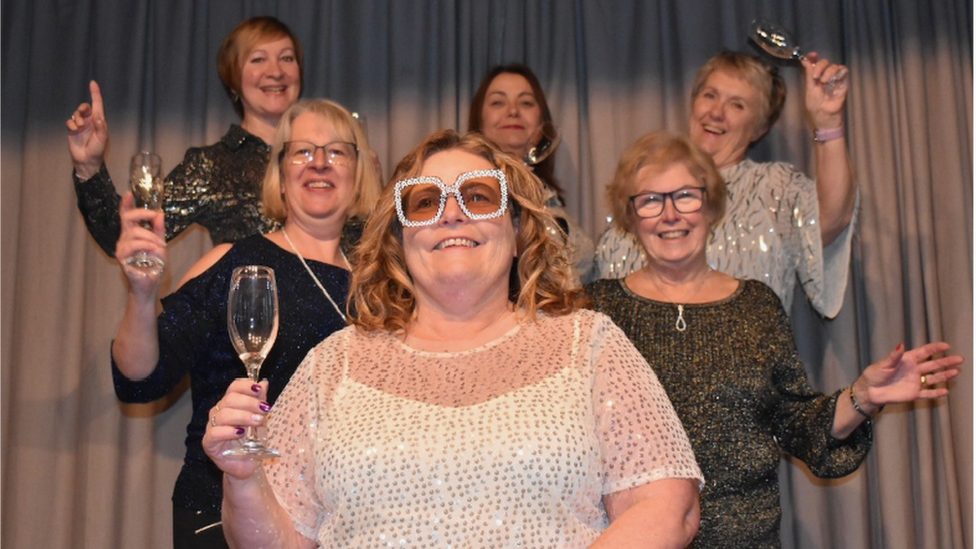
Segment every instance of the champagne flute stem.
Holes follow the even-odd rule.
[[[263,357],[258,357],[257,359],[247,360],[245,362],[248,378],[254,383],[259,383],[260,379],[259,374],[263,361]],[[248,426],[246,429],[246,439],[247,443],[256,444],[261,444],[261,440],[257,435],[257,428],[254,426]]]

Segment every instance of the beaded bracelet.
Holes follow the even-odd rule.
[[[831,141],[841,138],[845,136],[844,127],[843,125],[836,128],[828,129],[816,129],[813,133],[813,138],[814,142],[822,144]]]
[[[871,419],[873,417],[861,408],[857,399],[854,393],[854,385],[852,384],[849,389],[849,395],[852,405],[856,412],[857,412],[867,419]],[[881,405],[875,413],[875,414],[879,414],[884,410],[884,405]]]

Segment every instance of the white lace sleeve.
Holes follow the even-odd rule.
[[[685,432],[663,388],[648,364],[622,331],[607,317],[600,314],[592,328],[591,357],[595,364],[595,381],[593,403],[603,462],[604,494],[632,488],[665,478],[695,478],[702,487],[704,480]]]
[[[318,539],[322,526],[333,518],[335,502],[322,501],[318,487],[319,472],[317,443],[328,429],[320,423],[324,416],[323,409],[343,372],[347,368],[345,364],[349,333],[349,328],[334,334],[311,350],[291,378],[269,414],[267,426],[269,444],[280,452],[280,458],[265,462],[266,475],[277,499],[292,519],[297,532],[310,539]]]

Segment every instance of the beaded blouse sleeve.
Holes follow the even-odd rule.
[[[824,247],[821,233],[819,204],[816,182],[791,165],[784,163],[770,164],[770,178],[790,181],[784,189],[793,190],[794,201],[792,205],[790,222],[798,231],[798,240],[794,243],[800,247],[797,268],[797,275],[804,292],[814,309],[827,318],[833,318],[839,313],[847,286],[852,237],[855,224],[853,220],[837,239],[828,246]]]
[[[605,314],[593,313],[594,321],[590,340],[589,357],[595,368],[593,399],[598,436],[602,453],[605,494],[628,489],[666,478],[697,478],[700,488],[704,481],[687,436],[663,388],[643,357],[620,329]]]
[[[842,390],[827,396],[815,391],[809,384],[804,367],[798,356],[788,318],[775,294],[767,288],[768,294],[765,303],[766,313],[757,318],[768,318],[762,337],[773,365],[769,376],[773,391],[767,416],[771,431],[785,451],[805,462],[817,477],[834,478],[849,474],[856,470],[870,449],[873,437],[870,422],[863,423],[846,439],[838,440],[831,435],[837,400]]]
[[[297,532],[310,539],[317,540],[324,525],[333,519],[336,501],[323,501],[321,494],[329,492],[324,489],[319,491],[320,468],[328,465],[317,463],[318,449],[316,444],[329,430],[325,422],[324,409],[338,382],[348,369],[348,346],[356,328],[347,328],[335,333],[310,351],[292,376],[270,412],[267,423],[269,444],[280,452],[281,457],[266,463],[265,472],[277,500],[291,518]]]

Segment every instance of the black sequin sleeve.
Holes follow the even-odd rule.
[[[854,472],[864,459],[872,444],[873,436],[870,422],[862,423],[847,439],[837,440],[831,434],[839,390],[830,395],[819,394],[809,385],[804,366],[798,356],[789,320],[778,298],[769,289],[757,302],[757,307],[764,309],[759,317],[769,319],[760,340],[766,343],[771,366],[771,410],[769,423],[778,442],[785,451],[805,462],[816,476],[824,478],[838,478]]]
[[[78,207],[90,234],[96,242],[110,257],[114,257],[115,247],[120,235],[120,224],[119,209],[120,197],[117,193],[113,181],[103,163],[98,172],[87,180],[81,180],[74,171],[72,176],[76,193]]]

